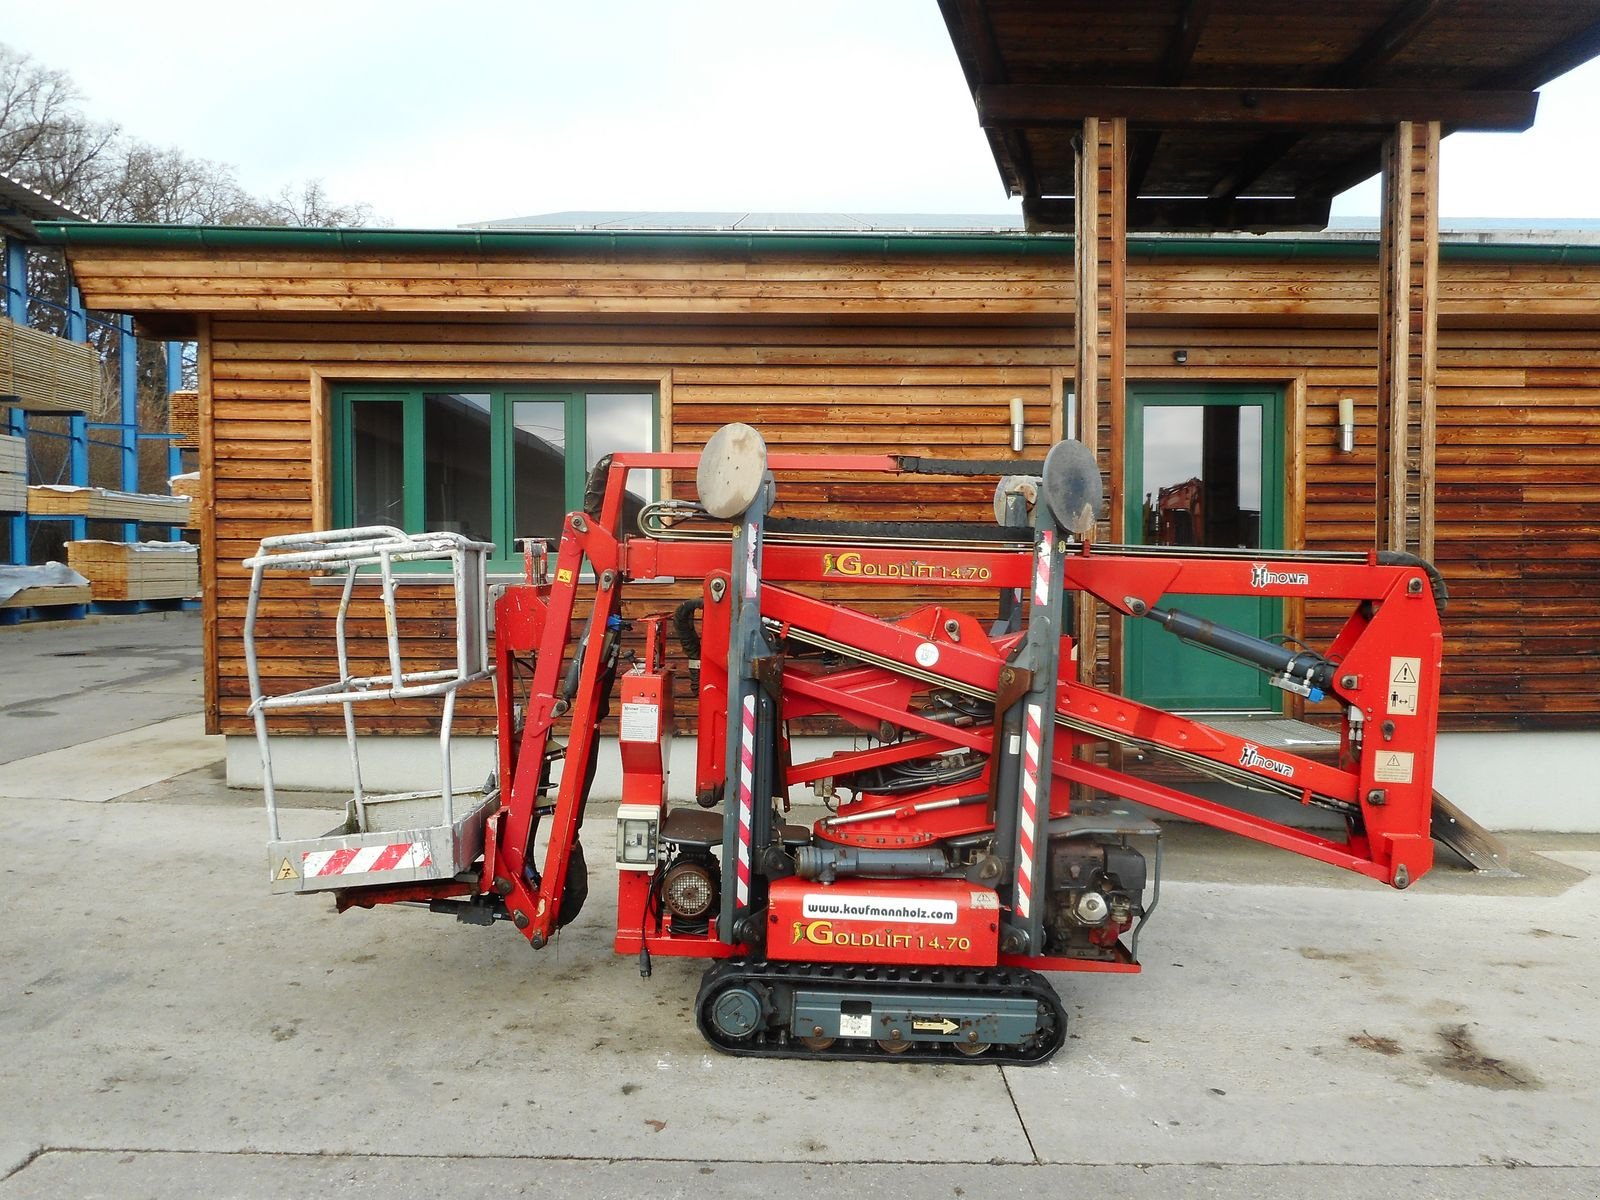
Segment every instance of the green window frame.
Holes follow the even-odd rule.
[[[410,533],[427,531],[428,453],[426,419],[428,395],[487,397],[488,423],[489,537],[497,547],[489,565],[494,570],[517,570],[519,561],[513,545],[514,538],[543,534],[554,537],[559,531],[517,529],[515,408],[519,402],[558,403],[562,406],[564,449],[562,489],[562,513],[581,509],[589,461],[590,407],[593,398],[616,395],[649,397],[649,450],[660,449],[660,391],[652,384],[540,384],[486,385],[471,383],[432,383],[406,386],[355,385],[333,390],[331,411],[332,515],[335,526],[346,527],[356,524],[357,406],[383,403],[400,405],[400,481],[399,510],[371,523],[393,524]],[[659,477],[651,471],[647,484],[650,499],[659,495]]]

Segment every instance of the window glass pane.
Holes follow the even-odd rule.
[[[654,399],[650,394],[620,393],[592,393],[586,397],[586,452],[585,475],[604,455],[622,452],[648,452],[654,448]],[[632,531],[640,508],[655,498],[655,472],[636,470],[630,472],[627,483],[628,495],[624,500],[623,529]]]
[[[350,403],[352,439],[352,524],[356,526],[387,525],[404,528],[404,406],[401,400],[355,400]]]
[[[1172,546],[1259,547],[1262,461],[1262,409],[1227,405],[1150,405],[1144,409],[1143,471],[1143,502],[1145,542]]]
[[[558,537],[566,510],[565,488],[566,450],[565,418],[566,404],[564,400],[517,401],[512,403],[514,479],[515,496],[513,537]]]
[[[1238,479],[1236,500],[1238,508],[1237,546],[1259,549],[1262,545],[1261,530],[1263,432],[1262,428],[1263,410],[1258,407],[1238,408]]]
[[[488,394],[424,393],[425,526],[428,531],[459,532],[475,540],[493,541],[491,474],[490,398]]]

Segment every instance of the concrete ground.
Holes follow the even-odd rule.
[[[221,785],[221,745],[196,735],[198,621],[184,618],[0,630],[0,887],[0,1197],[550,1196],[1029,1196],[1054,1191],[1142,1197],[1590,1197],[1600,1193],[1600,1051],[1594,966],[1600,934],[1600,837],[1516,837],[1517,879],[1486,879],[1442,868],[1405,893],[1198,829],[1173,832],[1161,905],[1143,942],[1143,976],[1056,976],[1074,1023],[1065,1049],[1045,1067],[756,1062],[711,1053],[688,1016],[700,966],[658,958],[651,980],[610,950],[611,894],[598,852],[590,908],[548,949],[536,953],[508,926],[483,930],[410,908],[334,915],[329,900],[269,896],[258,798]],[[316,833],[333,823],[326,797],[290,797],[286,832]],[[608,845],[608,814],[597,812],[585,841]]]

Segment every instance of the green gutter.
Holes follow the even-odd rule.
[[[872,256],[1011,256],[1071,257],[1074,239],[1066,234],[913,232],[874,233],[595,231],[487,230],[420,230],[183,225],[39,221],[34,226],[42,243],[74,248],[90,247],[211,252],[261,251],[366,254],[493,254],[601,256],[635,254],[737,256],[771,253]],[[1243,236],[1231,237],[1129,237],[1128,252],[1133,257],[1199,257],[1253,259],[1375,259],[1377,240]],[[1527,244],[1463,243],[1444,241],[1439,248],[1442,260],[1509,261],[1557,265],[1600,264],[1600,244],[1541,243]]]
[[[365,253],[450,253],[467,255],[492,253],[597,255],[618,253],[731,255],[778,251],[801,254],[918,255],[978,254],[1071,255],[1072,239],[1061,235],[926,233],[856,233],[724,232],[481,230],[415,230],[37,222],[36,227],[42,242],[71,247],[106,247],[209,251],[260,250]]]

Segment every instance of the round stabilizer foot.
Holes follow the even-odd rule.
[[[1055,445],[1047,455],[1043,469],[1043,493],[1045,501],[1059,526],[1067,533],[1080,540],[1087,540],[1094,532],[1103,496],[1101,476],[1093,453],[1079,441],[1063,440]]]
[[[767,467],[767,449],[761,434],[749,425],[736,422],[724,426],[713,435],[702,452],[697,470],[696,483],[700,505],[713,517],[726,520],[739,516],[749,508],[761,491]]]
[[[1038,476],[1009,475],[1001,477],[997,484],[993,499],[993,508],[997,524],[1007,526],[1008,498],[1013,495],[1022,496],[1028,514],[1031,514],[1038,499],[1038,493],[1041,482]]]

